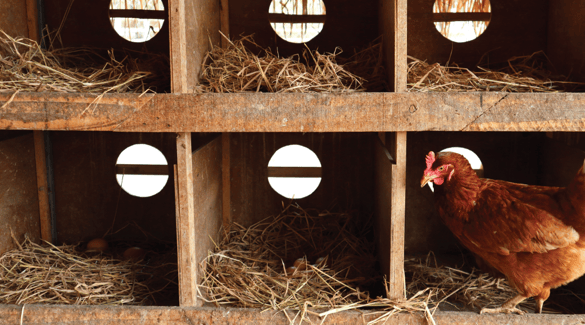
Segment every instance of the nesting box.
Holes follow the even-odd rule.
[[[285,316],[249,310],[231,310],[223,315],[214,308],[184,308],[201,305],[197,298],[199,263],[219,238],[221,226],[233,221],[248,225],[280,210],[283,199],[269,187],[267,162],[277,149],[289,144],[301,144],[315,152],[321,162],[322,183],[312,195],[298,201],[304,206],[327,208],[335,201],[375,215],[380,269],[389,277],[391,298],[403,298],[403,255],[415,253],[436,249],[445,254],[454,253],[455,243],[432,217],[432,199],[418,187],[425,152],[449,146],[466,146],[477,152],[485,162],[486,176],[551,186],[557,175],[541,173],[544,165],[570,169],[581,156],[568,148],[564,153],[571,161],[550,158],[561,149],[541,132],[583,131],[585,97],[580,94],[407,93],[407,54],[429,62],[454,62],[471,67],[487,54],[491,62],[544,50],[556,69],[578,81],[585,81],[581,35],[583,6],[576,1],[533,1],[529,7],[519,1],[493,1],[489,28],[476,40],[459,44],[447,40],[435,29],[432,0],[324,1],[327,16],[302,13],[293,18],[271,11],[271,1],[163,0],[163,14],[133,10],[128,14],[112,8],[108,0],[77,2],[58,0],[36,7],[34,1],[10,1],[11,18],[0,22],[11,33],[36,38],[39,25],[61,30],[62,45],[138,50],[170,55],[171,94],[107,94],[98,99],[92,94],[26,93],[0,95],[0,129],[9,130],[0,133],[4,169],[3,186],[9,194],[0,208],[17,217],[1,217],[0,223],[12,227],[15,235],[74,242],[99,236],[113,225],[136,222],[146,231],[168,241],[176,238],[178,254],[178,308],[158,307],[143,308],[0,306],[1,322],[58,320],[116,323],[209,321],[287,323]],[[318,94],[193,94],[205,54],[212,44],[225,42],[221,35],[255,34],[256,43],[285,55],[301,54],[305,45],[286,42],[276,34],[270,24],[323,23],[321,32],[305,44],[307,48],[332,51],[338,46],[349,53],[382,36],[388,93]],[[149,172],[169,175],[169,181],[158,195],[147,199],[129,196],[116,185],[116,158],[125,147],[138,143],[150,144],[162,151],[168,162],[168,168],[150,168]],[[146,43],[132,43],[117,35],[110,19],[131,15],[143,19],[166,19],[156,36]],[[515,319],[464,313],[436,313],[439,323],[503,322]],[[359,321],[361,315],[349,313],[327,319],[333,323]],[[400,315],[388,321],[424,323],[422,316]],[[11,248],[9,234],[0,238],[0,250]],[[560,316],[530,319],[536,323],[560,321]],[[501,158],[502,154],[521,167],[521,172]],[[139,238],[140,232],[128,232],[128,238]],[[145,167],[125,166],[142,172]],[[18,186],[18,192],[7,191]]]

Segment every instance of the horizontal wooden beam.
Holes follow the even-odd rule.
[[[271,23],[326,23],[326,15],[292,15],[284,14],[268,13],[268,21]]]
[[[426,131],[585,131],[585,93],[504,93],[490,92],[450,93],[364,93],[342,94],[268,94],[264,93],[220,94],[107,94],[97,100],[95,94],[29,93],[0,94],[0,129],[65,130],[136,132],[365,132]]]
[[[322,177],[322,171],[321,167],[268,167],[267,169],[268,173],[268,177],[295,177],[299,178],[304,177]]]
[[[116,174],[135,175],[169,175],[169,165],[140,165],[120,164],[116,164]]]
[[[131,9],[133,10],[119,9],[109,9],[109,18],[129,18],[152,19],[167,19],[168,17],[167,13],[163,10],[137,10]]]
[[[138,306],[105,306],[29,304],[25,305],[0,305],[0,325],[29,324],[49,324],[128,325],[159,324],[165,325],[212,324],[225,324],[288,325],[295,315],[294,311],[279,311],[244,308],[181,307],[153,306],[144,307]],[[497,325],[501,324],[520,325],[529,324],[534,325],[557,324],[582,324],[585,320],[585,315],[545,314],[529,314],[522,316],[514,314],[487,314],[481,315],[476,312],[452,312],[438,311],[433,314],[433,321],[438,324],[447,324],[470,325],[474,324]],[[311,314],[305,316],[308,321],[325,325],[332,324],[358,324],[375,321],[382,313],[357,311],[347,311],[328,315],[321,319]],[[430,323],[423,313],[410,313],[404,312],[394,314],[386,319],[384,323],[388,325],[399,324],[424,325]]]
[[[433,22],[441,22],[462,21],[490,21],[492,14],[484,12],[462,12],[458,13],[433,13]]]

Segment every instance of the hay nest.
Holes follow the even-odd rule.
[[[340,57],[338,60],[345,70],[363,78],[363,89],[369,92],[380,92],[389,90],[384,62],[382,36],[381,36],[371,42],[364,48],[358,51],[348,58]]]
[[[478,66],[479,71],[474,71],[454,65],[450,66],[443,66],[438,63],[431,64],[409,56],[408,71],[408,82],[407,86],[409,92],[442,92],[455,91],[459,92],[482,91],[515,92],[558,92],[581,91],[585,90],[585,83],[566,81],[564,77],[554,75],[546,69],[548,59],[542,51],[526,56],[520,56],[509,59],[506,65],[500,69],[489,69]]]
[[[217,305],[224,305],[282,310],[289,308],[299,310],[309,307],[317,309],[330,309],[368,299],[369,294],[360,289],[376,280],[373,244],[366,236],[366,228],[359,226],[356,219],[347,213],[335,213],[324,211],[304,210],[294,205],[290,205],[277,216],[265,219],[247,228],[236,223],[232,224],[225,237],[216,248],[202,263],[203,275],[201,295],[204,299]]]
[[[167,284],[155,290],[151,290],[151,285],[167,275],[159,273],[156,277],[157,269],[165,269],[164,265],[153,266],[147,265],[140,261],[122,261],[104,255],[79,252],[76,245],[55,246],[47,242],[42,246],[26,238],[23,243],[19,244],[17,249],[4,253],[0,258],[0,304],[30,304],[34,303],[53,304],[97,305],[147,305],[156,304],[155,294],[165,290]]]
[[[227,49],[214,44],[204,59],[197,92],[235,93],[242,92],[348,92],[363,91],[363,79],[349,72],[336,62],[336,58],[342,51],[338,49],[333,53],[322,54],[317,51],[304,50],[302,58],[306,63],[302,62],[298,54],[287,58],[282,58],[274,54],[268,49],[260,49],[260,55],[254,54],[249,48],[260,48],[250,35],[234,41],[228,40]]]
[[[101,54],[106,52],[88,48],[65,48],[48,50],[43,48],[36,42],[30,39],[20,37],[14,38],[0,30],[0,92],[11,92],[15,91],[36,92],[45,91],[71,93],[77,92],[86,93],[136,92],[142,93],[148,90],[155,91],[162,91],[169,87],[170,73],[168,57],[151,53],[127,52],[122,53],[122,58],[117,57],[112,50],[107,51],[107,58]]]

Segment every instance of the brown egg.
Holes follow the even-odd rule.
[[[145,250],[139,247],[131,247],[127,249],[126,249],[123,254],[124,259],[129,260],[133,260],[135,261],[143,259],[146,254]]]
[[[108,242],[102,238],[96,238],[88,242],[86,251],[89,252],[103,252],[108,249]]]
[[[307,260],[304,258],[297,258],[299,259],[295,260],[294,265],[299,271],[305,270],[307,267]]]
[[[297,269],[295,266],[291,266],[286,269],[286,275],[289,276],[293,274],[294,274]]]

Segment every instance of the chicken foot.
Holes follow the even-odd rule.
[[[483,308],[480,312],[480,314],[489,313],[505,313],[507,314],[512,313],[516,313],[521,315],[525,314],[525,312],[517,308],[516,309],[516,305],[526,299],[527,297],[521,295],[517,295],[504,303],[501,307],[497,308]]]

